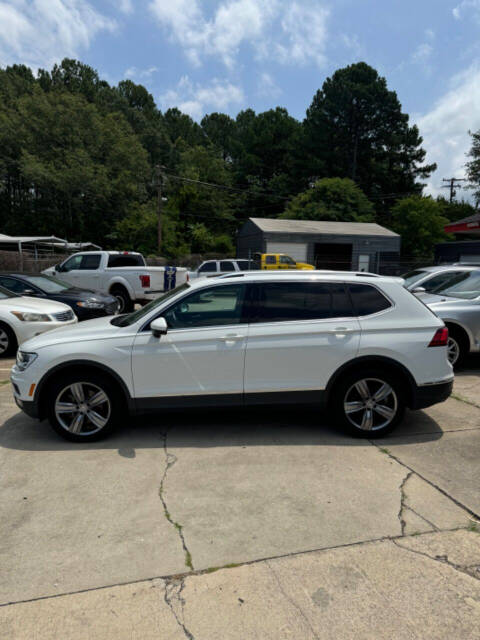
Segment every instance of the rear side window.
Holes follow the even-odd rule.
[[[200,272],[216,272],[216,262],[207,262],[200,266],[201,267],[197,270]]]
[[[233,263],[230,261],[221,261],[220,264],[220,271],[227,271],[227,272],[231,271],[235,271],[235,267]]]
[[[363,284],[350,284],[349,288],[354,308],[358,316],[365,316],[380,312],[392,306],[390,302],[379,290],[372,286]]]
[[[267,283],[257,285],[257,304],[251,318],[251,322],[269,322],[324,319],[338,317],[352,317],[354,314],[347,294],[344,285],[332,283],[283,282],[285,283]]]
[[[101,255],[84,255],[81,262],[80,267],[81,270],[94,270],[99,268],[101,259]]]
[[[267,255],[265,259],[265,263],[268,264],[276,264],[276,256],[272,255]]]
[[[118,255],[109,255],[108,263],[108,267],[117,267],[140,266],[145,266],[145,261],[141,255]]]

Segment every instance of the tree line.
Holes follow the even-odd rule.
[[[56,235],[74,241],[89,240],[108,248],[128,248],[158,255],[156,242],[157,210],[156,166],[163,166],[163,240],[160,254],[172,260],[190,253],[233,253],[235,232],[248,217],[276,217],[377,222],[401,233],[406,255],[429,255],[435,242],[444,239],[443,225],[474,212],[470,204],[422,197],[423,183],[437,167],[426,163],[420,133],[403,111],[397,96],[375,69],[362,62],[337,70],[315,94],[302,122],[280,107],[259,113],[247,108],[234,118],[222,113],[207,114],[199,124],[175,108],[160,112],[147,88],[126,79],[111,87],[92,67],[67,58],[50,71],[41,70],[35,75],[27,66],[15,65],[0,70],[0,232],[13,235]],[[472,159],[468,166],[472,184],[480,185],[480,132],[473,135]]]

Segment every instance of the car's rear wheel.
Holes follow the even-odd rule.
[[[449,327],[449,334],[447,346],[447,356],[449,361],[452,366],[456,367],[460,366],[465,359],[469,351],[468,338],[459,330],[453,327]]]
[[[7,325],[3,323],[0,323],[0,357],[6,357],[10,356],[15,355],[18,345],[16,337],[14,331]]]
[[[334,390],[333,401],[333,409],[338,422],[354,435],[361,437],[379,437],[388,433],[402,420],[406,405],[402,386],[395,376],[387,372],[372,369],[348,375],[341,379]]]
[[[117,286],[112,289],[111,294],[117,299],[118,303],[118,313],[120,314],[132,312],[134,308],[134,305],[127,291],[122,287]]]
[[[52,428],[65,439],[78,442],[99,440],[111,432],[122,412],[122,398],[115,384],[105,375],[88,372],[84,374],[72,375],[55,380],[48,390],[47,405],[48,416]]]

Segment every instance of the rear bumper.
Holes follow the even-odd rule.
[[[444,401],[451,395],[453,387],[453,378],[452,380],[436,384],[420,386],[416,386],[413,393],[412,404],[411,409],[422,409]]]

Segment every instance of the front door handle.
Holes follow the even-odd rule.
[[[244,339],[245,336],[237,334],[228,334],[220,338],[223,342],[235,342],[233,341]]]

